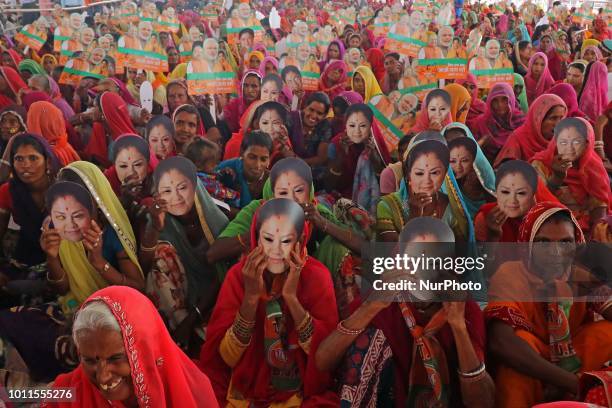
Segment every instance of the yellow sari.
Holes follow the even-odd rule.
[[[368,103],[373,96],[378,95],[383,93],[377,80],[374,74],[370,68],[364,65],[357,67],[353,75],[353,79],[355,74],[359,73],[364,80],[365,84],[365,92],[364,103]],[[351,81],[351,87],[354,91],[353,83]]]
[[[65,166],[77,174],[88,188],[98,207],[104,215],[108,223],[115,231],[128,257],[139,269],[142,275],[142,270],[138,261],[136,239],[127,215],[104,174],[91,162],[77,161]],[[62,240],[59,251],[60,261],[68,277],[70,287],[70,291],[59,299],[64,313],[72,313],[94,292],[109,285],[89,262],[85,249],[82,242],[73,242]]]

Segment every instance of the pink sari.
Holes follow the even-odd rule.
[[[554,84],[554,80],[548,68],[548,57],[543,52],[537,52],[530,58],[528,66],[528,72],[525,78],[525,86],[529,105],[531,106],[535,99],[548,91]],[[537,58],[543,58],[545,66],[543,71],[538,79],[533,78],[532,69],[534,63]]]
[[[590,120],[595,121],[604,111],[608,103],[608,69],[604,63],[597,61],[590,64],[586,70],[584,85],[579,96],[579,107],[587,116]]]

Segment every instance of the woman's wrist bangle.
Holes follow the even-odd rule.
[[[66,273],[64,272],[61,278],[57,279],[52,279],[49,274],[50,271],[48,270],[46,274],[46,279],[48,282],[53,284],[62,282],[64,281],[66,277]]]
[[[6,161],[8,160],[0,159],[0,164],[8,166],[10,166],[10,162]]]
[[[366,328],[359,329],[357,330],[347,329],[343,324],[344,321],[340,321],[337,326],[336,329],[339,333],[344,335],[351,336],[356,336],[362,333],[365,329]]]
[[[156,249],[158,245],[157,241],[152,247],[148,247],[144,246],[144,243],[141,243],[140,245],[140,249],[144,252],[154,252]]]
[[[241,234],[237,235],[237,238],[240,244],[243,248],[248,249],[248,248],[241,235],[239,235]]]
[[[200,320],[203,321],[204,319],[202,314],[198,306],[196,304],[193,308],[194,310],[197,314]]]
[[[463,378],[470,379],[481,375],[486,369],[485,363],[483,362],[482,362],[479,367],[478,366],[475,370],[468,372],[464,372],[458,369],[458,373],[461,378]]]
[[[341,176],[342,174],[342,172],[340,171],[338,171],[330,167],[329,170],[330,173],[335,176]]]

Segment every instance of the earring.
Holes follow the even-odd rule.
[[[52,173],[51,172],[49,168],[47,168],[46,173],[48,176]]]

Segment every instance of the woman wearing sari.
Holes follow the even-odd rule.
[[[337,60],[329,63],[321,75],[319,89],[328,95],[331,101],[332,100],[341,93],[346,90],[348,83],[347,66],[345,62],[341,60]]]
[[[524,123],[511,134],[495,159],[493,167],[496,168],[505,160],[523,160],[528,161],[537,153],[546,149],[550,140],[553,138],[555,125],[567,116],[567,107],[564,101],[556,95],[544,94],[537,98],[530,106],[527,118]]]
[[[80,160],[79,156],[72,146],[68,142],[68,137],[65,120],[61,111],[50,102],[41,101],[33,103],[29,108],[27,119],[27,126],[29,131],[43,136],[50,144],[56,157],[60,160],[61,165],[65,166],[72,162]]]
[[[495,189],[495,174],[489,162],[467,126],[459,122],[454,122],[444,128],[442,133],[448,142],[450,157],[450,165],[457,181],[458,186],[463,196],[467,212],[472,220],[473,220],[480,207],[493,198]],[[459,138],[454,136],[459,134]]]
[[[514,73],[513,75],[514,79],[514,83],[513,87],[514,93],[516,99],[516,103],[522,112],[523,114],[527,114],[529,108],[527,99],[527,95],[525,87],[524,77],[520,74]]]
[[[399,191],[382,197],[377,206],[377,219],[376,228],[378,240],[384,242],[397,242],[400,232],[411,219],[423,216],[430,216],[441,219],[451,227],[458,241],[465,242],[473,242],[473,227],[464,201],[449,164],[449,151],[441,135],[435,132],[423,132],[414,139],[412,144],[408,149],[403,171],[404,177]]]
[[[479,90],[478,92],[477,78],[472,73],[468,73],[465,79],[458,79],[455,83],[460,85],[467,89],[470,93],[472,97],[466,121],[467,125],[472,129],[472,124],[477,117],[485,112],[486,108],[486,104],[478,96]]]
[[[78,358],[72,344],[69,328],[74,313],[85,300],[96,291],[109,285],[126,285],[140,290],[144,289],[144,277],[136,255],[136,241],[127,216],[102,172],[92,163],[79,161],[69,164],[59,174],[60,183],[48,190],[46,199],[51,213],[51,219],[44,222],[40,245],[47,257],[47,281],[53,294],[58,296],[57,302],[0,311],[0,335],[14,345],[30,370],[31,377],[36,381],[49,381],[59,373],[75,366]],[[79,220],[76,228],[70,227],[71,222],[66,222],[66,217],[72,215],[56,213],[53,204],[57,204],[57,210],[72,210]],[[36,333],[36,340],[22,336],[24,332]]]
[[[604,111],[608,103],[608,69],[604,63],[597,61],[589,64],[585,73],[584,84],[578,97],[580,110],[586,114],[591,121],[595,121]]]
[[[569,208],[577,219],[582,230],[588,233],[598,221],[607,215],[611,196],[609,180],[601,159],[594,149],[594,129],[584,118],[568,118],[561,121],[555,128],[555,136],[549,143],[547,149],[534,155],[531,162],[549,188],[562,204]]]
[[[22,78],[26,81],[34,75],[47,75],[46,71],[44,70],[42,66],[33,60],[29,59],[23,59],[19,64],[17,68]]]
[[[598,46],[592,45],[582,46],[580,54],[580,59],[585,61],[589,63],[597,61],[601,61],[604,59],[601,51]]]
[[[421,111],[417,115],[416,124],[411,130],[411,132],[417,133],[428,130],[441,131],[444,127],[452,122],[451,109],[451,105],[452,101],[449,93],[441,89],[434,89],[428,93],[421,107]]]
[[[273,146],[273,142],[269,134],[263,131],[259,131],[255,130],[248,133],[242,141],[240,149],[240,157],[223,161],[216,166],[215,171],[218,175],[218,179],[225,187],[240,192],[240,202],[238,208],[242,208],[248,205],[252,200],[261,198],[264,185],[267,179],[268,169],[271,159]]]
[[[526,117],[517,107],[514,91],[511,86],[505,83],[498,83],[492,87],[487,98],[486,107],[486,111],[475,120],[472,128],[474,131],[475,137],[489,161],[493,162],[504,145],[512,133],[518,128],[525,123]]]
[[[548,93],[556,95],[563,99],[567,106],[568,111],[567,116],[568,118],[575,117],[588,119],[584,113],[580,110],[577,98],[576,92],[573,86],[567,83],[558,83],[551,88]]]
[[[224,282],[207,331],[207,340],[202,350],[200,363],[211,380],[218,400],[224,405],[247,408],[256,402],[264,406],[301,406],[305,407],[338,406],[338,398],[331,390],[331,375],[317,370],[314,359],[319,343],[332,331],[338,320],[332,282],[327,268],[313,257],[306,256],[305,244],[311,231],[302,208],[292,199],[274,199],[263,204],[252,220],[249,254],[230,269]]]
[[[364,103],[368,103],[372,97],[382,93],[380,86],[374,74],[370,68],[362,65],[356,68],[351,80],[351,89],[361,95],[364,99]]]
[[[27,110],[23,107],[18,105],[10,105],[0,110],[0,143],[2,155],[3,155],[8,144],[12,137],[19,133],[26,131]],[[0,169],[6,170],[7,164],[0,161]],[[0,179],[1,181],[5,181],[9,174],[3,174]]]
[[[377,80],[379,84],[383,81],[386,72],[384,62],[385,56],[382,50],[378,48],[370,48],[366,50],[366,57]]]
[[[292,126],[289,132],[290,141],[296,155],[301,158],[313,168],[313,175],[315,179],[315,186],[318,188],[327,169],[326,165],[328,160],[328,147],[332,137],[330,124],[327,118],[331,104],[329,97],[324,93],[320,92],[316,92],[307,96],[304,101],[302,110],[290,112],[289,117]]]
[[[517,160],[503,162],[495,174],[495,189],[493,193],[497,202],[483,204],[474,218],[474,228],[477,241],[482,242],[517,242],[519,227],[528,211],[538,202],[549,201],[557,201],[553,194],[548,190],[543,182],[538,179],[538,175],[534,168],[525,161]]]
[[[272,74],[279,74],[279,65],[278,61],[275,57],[271,56],[266,56],[261,62],[260,67],[259,65],[259,70],[263,77]]]
[[[472,96],[466,88],[453,82],[452,84],[446,85],[444,89],[451,97],[451,117],[453,122],[459,122],[465,124],[469,113]]]
[[[335,206],[333,211],[316,200],[311,168],[300,158],[287,158],[279,161],[272,168],[264,189],[263,200],[254,200],[240,211],[219,236],[219,240],[212,245],[207,255],[209,263],[236,258],[248,248],[250,243],[249,229],[255,212],[265,202],[273,198],[291,198],[306,209],[307,217],[312,223],[313,233],[308,245],[310,252],[329,269],[333,277],[340,313],[345,312],[354,297],[350,280],[355,274],[354,268],[360,262],[352,253],[359,256],[366,237],[369,237],[370,221],[366,212],[357,208],[354,204],[345,207]]]
[[[237,132],[239,128],[240,119],[252,103],[260,98],[260,92],[262,76],[258,70],[251,70],[246,71],[240,84],[239,92],[239,96],[231,100],[230,103],[225,106],[223,112],[223,118],[231,132]]]
[[[357,92],[351,91],[343,91],[332,100],[333,118],[331,119],[332,135],[336,135],[345,130],[345,118],[346,110],[351,106],[358,103],[363,103],[363,98]]]
[[[0,186],[0,241],[5,238],[11,216],[19,228],[16,247],[11,257],[11,265],[0,273],[0,279],[4,282],[15,280],[30,279],[44,285],[44,274],[46,257],[40,246],[39,240],[43,221],[47,214],[44,202],[45,194],[54,180],[60,165],[49,144],[41,137],[33,134],[21,133],[13,138],[10,142],[4,157],[10,165],[12,176],[9,181]],[[3,292],[3,306],[14,306],[9,302],[17,300],[13,297],[20,294]],[[24,300],[20,302],[15,304],[23,304]]]
[[[465,302],[435,302],[433,293],[425,290],[413,290],[403,302],[393,301],[395,293],[386,291],[366,300],[359,305],[351,316],[340,322],[334,332],[322,342],[316,354],[316,363],[320,369],[331,371],[340,366],[342,375],[340,379],[342,406],[361,407],[377,406],[396,407],[434,406],[439,407],[494,407],[494,385],[485,367],[485,328],[483,314],[472,299]],[[399,235],[399,256],[432,249],[431,242],[436,242],[436,255],[453,256],[455,238],[449,226],[440,220],[429,217],[419,217],[408,222]],[[440,281],[444,278],[456,279],[456,276],[430,271],[417,271],[419,279],[425,279],[425,272],[432,280]],[[396,274],[382,281],[395,282],[401,277],[417,282],[411,274]]]
[[[535,99],[544,94],[554,85],[554,80],[548,68],[548,59],[545,53],[537,52],[529,59],[528,72],[525,78],[525,80],[528,102],[530,106],[534,103]]]
[[[553,79],[553,80],[557,81],[563,79],[565,76],[565,64],[562,58],[559,54],[555,46],[552,35],[545,34],[540,39],[539,53],[540,52],[544,53],[547,57],[548,61],[548,68]]]
[[[19,64],[23,58],[16,50],[12,49],[3,49],[1,55],[0,65],[9,67],[17,71]]]
[[[343,60],[345,52],[345,44],[340,40],[336,39],[332,40],[327,48],[326,54],[324,59],[319,62],[320,71],[323,72],[329,63],[334,60]]]
[[[390,163],[390,156],[381,132],[374,120],[373,112],[367,104],[356,104],[349,107],[345,114],[346,122],[345,131],[332,139],[328,152],[328,156],[331,162],[327,169],[326,186],[327,191],[338,191],[343,197],[351,198],[353,202],[374,213],[380,192],[378,179],[381,171]]]
[[[575,400],[578,393],[579,376],[584,372],[601,369],[612,355],[612,318],[610,301],[598,302],[587,302],[573,298],[581,290],[572,286],[579,282],[585,285],[593,284],[596,292],[598,283],[589,271],[575,264],[572,256],[559,256],[559,245],[579,245],[585,242],[581,229],[569,209],[558,203],[542,202],[533,207],[526,215],[520,227],[518,242],[529,243],[529,252],[521,260],[504,263],[493,276],[489,292],[490,299],[485,311],[489,336],[489,348],[498,363],[496,375],[496,407],[528,407],[548,399],[559,400]],[[602,320],[593,322],[595,312],[603,316]],[[548,245],[531,245],[545,241]]]
[[[215,302],[220,282],[213,265],[208,263],[204,255],[228,222],[227,218],[216,205],[197,177],[195,165],[184,157],[171,157],[159,163],[153,175],[154,204],[149,208],[150,214],[145,228],[142,232],[139,254],[144,270],[149,271],[147,279],[147,292],[166,321],[175,339],[185,348],[193,351],[190,347],[199,347],[204,335],[199,328],[206,320]]]
[[[0,110],[10,105],[14,105],[17,101],[17,96],[22,89],[27,89],[27,86],[16,70],[7,66],[0,66]]]
[[[137,134],[130,117],[126,102],[118,94],[111,92],[104,92],[100,97],[96,120],[93,125],[92,135],[88,144],[84,152],[94,161],[108,168],[111,164],[108,158],[108,146],[122,134]]]
[[[160,406],[203,407],[218,407],[210,381],[174,342],[153,304],[140,292],[127,287],[115,286],[97,291],[86,300],[76,316],[72,332],[80,358],[79,367],[69,373],[58,376],[53,383],[53,388],[70,388],[75,390],[75,400],[71,402],[55,403],[43,403],[43,407],[54,408],[118,406],[141,406],[153,403]],[[102,360],[112,362],[103,366]]]

